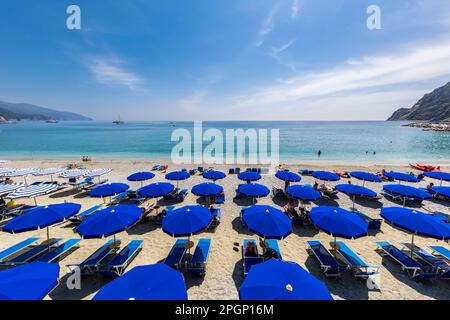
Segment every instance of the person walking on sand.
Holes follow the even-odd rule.
[[[317,154],[318,154],[318,158],[320,159],[322,153],[320,149]]]

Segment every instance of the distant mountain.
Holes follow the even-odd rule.
[[[434,122],[438,121],[449,122],[450,120],[450,82],[445,85],[446,86],[441,87],[426,95],[421,99],[411,108],[402,108],[394,112],[392,116],[387,121],[408,120],[432,121]]]
[[[1,117],[7,120],[61,120],[93,120],[89,118],[82,115],[70,112],[64,112],[55,110],[48,108],[37,106],[31,104],[21,103],[12,103],[0,101],[0,117]]]

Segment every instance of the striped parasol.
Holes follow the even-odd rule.
[[[41,183],[39,184],[35,184],[21,188],[20,188],[6,196],[7,199],[29,198],[33,198],[36,204],[36,197],[47,194],[56,190],[60,187],[57,183]]]
[[[1,184],[0,187],[0,196],[2,196],[12,192],[16,190],[25,186],[25,185],[21,183],[16,183],[18,184]]]

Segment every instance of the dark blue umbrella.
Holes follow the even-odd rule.
[[[187,291],[182,274],[163,263],[140,266],[135,267],[123,275],[102,287],[94,297],[93,300],[188,300]]]
[[[348,239],[354,239],[366,236],[368,232],[368,224],[364,220],[354,213],[337,207],[325,206],[318,207],[314,207],[310,213],[310,218],[315,226],[335,238],[340,237]]]
[[[77,231],[80,236],[86,239],[99,238],[107,237],[123,231],[132,226],[141,218],[142,210],[138,206],[132,205],[116,205],[118,206],[109,207],[99,211],[83,220],[81,224],[78,226]]]
[[[198,205],[192,206],[186,206],[173,210],[169,211],[165,217],[164,216],[162,227],[164,232],[174,237],[190,236],[199,232],[208,227],[212,219],[212,214],[210,210],[202,206]]]
[[[34,262],[2,271],[0,271],[0,300],[43,300],[58,284],[60,268],[57,263],[50,263]]]
[[[155,177],[155,174],[151,172],[137,172],[127,177],[127,180],[130,181],[140,181],[142,187],[142,182],[148,180],[149,180]]]
[[[368,172],[358,171],[352,171],[354,172],[350,172],[350,175],[355,178],[361,180],[365,183],[366,181],[369,182],[381,183],[382,181],[382,179],[374,174]]]
[[[190,174],[186,171],[174,171],[176,172],[172,172],[165,175],[165,178],[168,180],[176,181],[185,180],[189,178],[190,178]]]
[[[333,300],[332,296],[324,284],[297,264],[292,262],[286,262],[275,259],[270,259],[268,261],[254,265],[251,269],[248,275],[239,289],[239,296],[241,300]]]
[[[172,192],[175,188],[175,186],[170,183],[157,182],[143,187],[137,190],[137,193],[144,197],[153,198],[164,196]]]
[[[101,185],[90,191],[90,196],[99,198],[108,197],[119,194],[128,190],[129,189],[129,185],[121,183],[110,183],[112,184],[107,184]]]
[[[291,186],[286,189],[286,193],[290,196],[296,199],[298,199],[302,201],[315,201],[321,198],[321,193],[309,186],[297,185],[293,185],[295,186]]]
[[[434,238],[440,240],[450,240],[450,225],[423,212],[406,208],[390,207],[381,209],[381,216],[393,225],[409,232],[413,234],[413,238],[412,242],[414,242],[414,235],[419,235]]]
[[[405,206],[406,202],[406,198],[411,198],[423,200],[426,199],[430,199],[433,197],[429,193],[421,189],[416,188],[411,186],[407,186],[398,184],[388,184],[390,185],[385,185],[383,186],[383,190],[385,190],[391,193],[399,195],[404,197],[404,201],[403,205]]]
[[[340,180],[340,176],[337,174],[332,172],[324,171],[314,171],[312,174],[313,177],[320,180],[327,181],[336,181]]]
[[[192,188],[192,193],[197,196],[204,196],[208,197],[212,196],[216,196],[222,193],[224,189],[223,188],[223,187],[214,183],[208,183],[202,183],[197,185]]]
[[[289,171],[277,171],[277,172],[275,175],[277,178],[283,181],[290,182],[297,182],[301,181],[301,177],[297,174],[293,172]]]
[[[242,180],[243,181],[247,181],[247,182],[260,180],[262,178],[260,174],[256,172],[244,171],[246,172],[240,172],[238,175],[238,179]]]
[[[246,209],[243,213],[243,220],[249,230],[266,239],[282,239],[288,236],[292,231],[292,223],[289,217],[279,210],[269,206],[256,205]]]
[[[420,181],[419,179],[409,174],[405,173],[390,171],[392,172],[385,172],[383,175],[388,178],[400,181],[411,182],[412,182],[416,183]]]
[[[28,210],[24,213],[14,218],[4,225],[2,229],[4,232],[13,233],[18,233],[47,228],[47,240],[49,240],[49,231],[48,227],[54,224],[62,222],[78,213],[81,208],[81,205],[73,203],[63,203],[61,204],[57,204],[45,206],[41,206]],[[49,245],[48,249],[50,250],[50,242]]]
[[[439,186],[435,186],[437,187],[432,187],[432,191],[439,195],[449,198],[450,198],[450,187],[444,186],[445,187]]]
[[[64,203],[60,204],[56,204],[45,206],[41,206],[28,210],[24,213],[14,218],[4,225],[2,231],[10,233],[19,233],[46,228],[54,224],[62,222],[78,213],[81,208],[81,205],[73,203]]]
[[[351,184],[338,184],[340,185],[336,185],[336,189],[341,192],[346,194],[352,197],[353,201],[353,207],[354,209],[355,197],[359,196],[360,197],[368,197],[372,198],[377,196],[377,193],[365,187]]]
[[[441,181],[441,185],[442,185],[442,181],[450,181],[450,174],[449,172],[433,171],[431,172],[426,172],[423,174],[427,177],[439,180]]]
[[[207,179],[215,181],[217,180],[224,179],[226,176],[226,174],[220,171],[208,170],[210,171],[205,172],[203,175],[204,178]]]
[[[260,184],[252,183],[247,183],[249,184],[245,184],[239,185],[238,189],[238,193],[255,199],[255,198],[259,198],[264,197],[270,194],[270,190],[265,186]]]

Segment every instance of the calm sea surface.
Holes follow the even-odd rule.
[[[426,132],[419,129],[402,127],[402,122],[243,122],[203,122],[204,129],[217,128],[225,134],[225,129],[273,129],[279,129],[280,137],[280,161],[307,160],[317,159],[318,149],[322,152],[321,160],[361,162],[383,161],[395,163],[414,162],[431,162],[450,163],[450,133],[434,132]],[[62,122],[55,124],[40,122],[22,122],[15,124],[0,124],[0,157],[4,159],[15,158],[66,158],[87,155],[103,158],[121,158],[156,159],[169,157],[172,149],[176,143],[171,141],[171,135],[174,129],[185,128],[192,132],[193,122],[128,122],[123,125],[115,125],[109,122],[89,121],[91,122]]]

